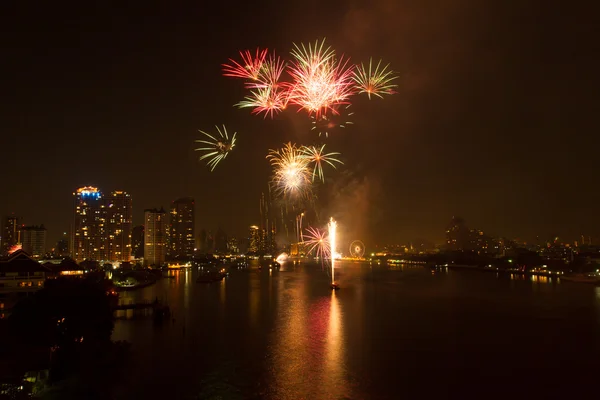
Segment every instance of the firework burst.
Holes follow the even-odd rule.
[[[331,254],[330,250],[330,246],[327,235],[326,231],[310,227],[306,229],[304,244],[307,246],[307,253],[310,254],[314,252],[314,256],[322,260],[329,258]]]
[[[353,72],[353,79],[355,83],[355,88],[360,93],[366,93],[370,99],[372,94],[373,95],[383,98],[382,94],[394,94],[394,89],[397,85],[390,83],[398,77],[394,75],[393,71],[388,69],[389,63],[381,68],[381,59],[373,69],[373,60],[370,59],[367,69],[364,64],[357,66]]]
[[[299,46],[295,44],[291,54],[295,60],[287,70],[293,81],[290,88],[290,101],[306,111],[310,114],[314,114],[318,117],[337,104],[345,104],[354,92],[354,86],[352,81],[354,66],[342,57],[337,61],[334,51],[329,47],[325,47],[325,39],[320,44],[317,40],[313,47],[310,43],[307,48],[303,43]]]
[[[341,154],[337,152],[325,153],[324,150],[326,145],[324,144],[319,147],[315,146],[303,146],[299,149],[301,154],[308,162],[308,166],[313,165],[312,179],[313,183],[316,175],[324,182],[323,165],[327,164],[331,166],[335,169],[336,167],[335,163],[343,164],[343,162],[335,157]]]
[[[286,196],[286,195],[305,197],[310,193],[311,187],[311,175],[309,165],[309,160],[302,151],[295,145],[288,143],[278,150],[270,150],[267,158],[273,168],[273,174],[272,183],[276,191]]]
[[[233,149],[235,145],[237,132],[234,132],[230,140],[227,130],[224,124],[222,130],[217,126],[215,126],[219,135],[212,135],[206,132],[200,130],[199,132],[205,135],[209,140],[196,140],[197,143],[202,143],[203,147],[194,150],[197,151],[206,152],[198,160],[206,160],[207,165],[212,172],[219,162],[226,158],[227,154]]]
[[[229,58],[230,64],[223,64],[222,67],[224,76],[246,79],[253,81],[258,80],[265,59],[267,54],[267,49],[261,50],[258,47],[254,56],[249,50],[239,52],[241,59],[241,63]]]

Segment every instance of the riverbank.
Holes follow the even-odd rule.
[[[499,273],[514,274],[528,276],[535,276],[554,277],[559,278],[565,275],[563,271],[553,271],[549,270],[541,271],[534,271],[530,270],[526,271],[516,268],[507,269],[490,266],[485,267],[474,265],[444,264],[443,265],[436,265],[429,268],[435,269],[439,269],[446,268],[450,270],[467,270],[483,272],[490,272]]]

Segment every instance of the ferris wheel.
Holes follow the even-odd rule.
[[[362,258],[365,252],[365,246],[363,242],[359,240],[354,240],[350,245],[350,255],[355,258]]]

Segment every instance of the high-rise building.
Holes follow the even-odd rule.
[[[253,253],[257,253],[261,248],[261,231],[259,227],[254,225],[250,226],[248,242],[248,252]]]
[[[153,265],[160,266],[165,262],[167,249],[168,231],[168,224],[165,210],[162,207],[160,210],[156,209],[149,209],[145,210],[144,223],[144,263],[147,265]]]
[[[34,258],[38,258],[43,257],[46,253],[46,241],[47,231],[43,224],[39,226],[28,226],[22,228],[22,249],[29,255]]]
[[[195,240],[194,228],[195,222],[194,203],[194,199],[190,197],[184,197],[176,200],[172,202],[170,212],[169,247],[169,256],[173,258],[190,258],[194,256]]]
[[[105,199],[106,221],[107,247],[107,260],[112,262],[119,261],[129,261],[131,258],[132,234],[132,200],[130,195],[123,191],[114,191]]]
[[[132,230],[132,254],[135,259],[139,259],[144,257],[144,225],[137,225]]]
[[[72,255],[76,262],[80,262],[86,260],[91,260],[100,261],[107,260],[107,250],[106,209],[104,200],[102,194],[98,188],[89,186],[80,188],[73,194],[74,198],[74,214],[72,230],[71,249]]]
[[[13,215],[5,217],[2,229],[1,236],[1,244],[0,255],[6,255],[10,253],[13,248],[21,243],[21,218]]]

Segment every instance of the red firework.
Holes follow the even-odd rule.
[[[252,54],[249,50],[244,51],[240,51],[241,63],[239,63],[233,59],[228,59],[232,64],[223,64],[223,76],[234,77],[255,81],[258,80],[260,72],[267,54],[268,49],[261,50],[258,47],[254,56]]]

